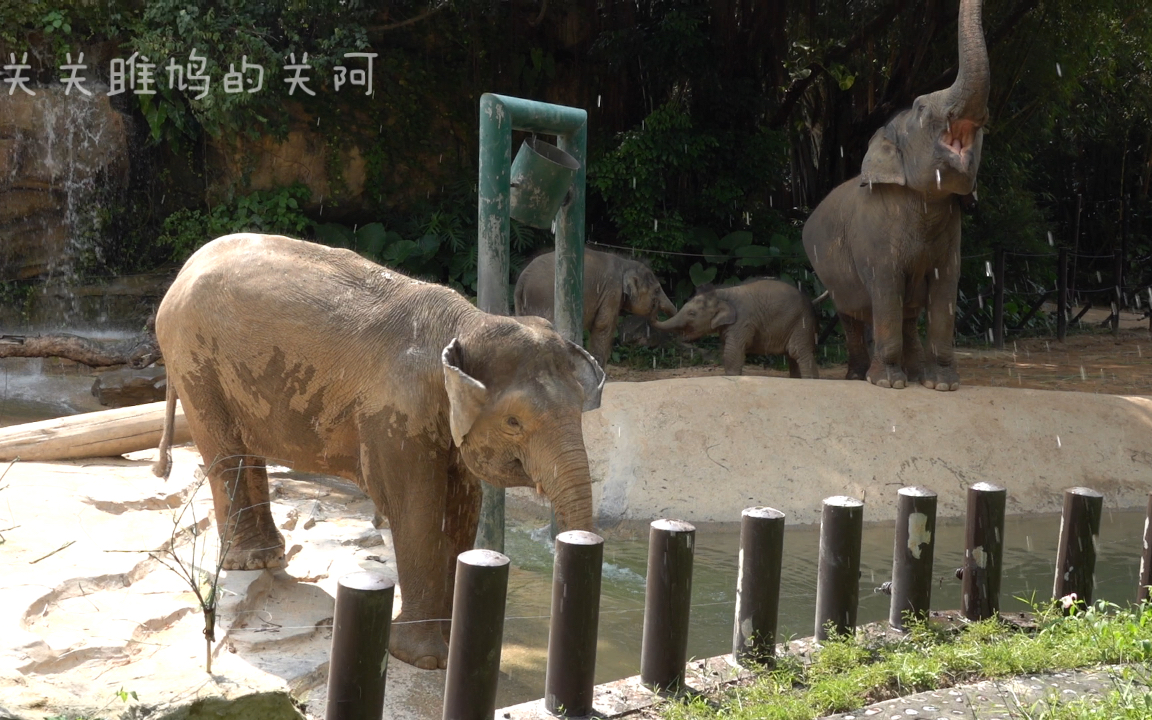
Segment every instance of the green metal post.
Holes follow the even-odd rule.
[[[561,335],[582,345],[584,212],[585,206],[587,115],[585,110],[489,93],[480,98],[478,209],[478,307],[488,313],[510,315],[509,221],[511,157],[511,132],[515,130],[557,135],[558,147],[581,163],[573,183],[573,198],[558,214],[556,224],[556,282],[555,325]],[[483,498],[475,547],[504,552],[504,490],[483,482]]]

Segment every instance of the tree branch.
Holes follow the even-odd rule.
[[[385,32],[397,29],[420,22],[448,6],[448,0],[442,0],[439,4],[414,17],[401,21],[384,25],[368,26],[364,28],[368,32]]]
[[[93,367],[104,367],[118,365],[128,365],[139,368],[147,366],[161,356],[155,337],[150,335],[124,342],[105,344],[72,334],[61,333],[56,335],[32,336],[0,335],[0,358],[13,357],[60,357]]]

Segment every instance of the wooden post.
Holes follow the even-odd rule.
[[[832,633],[840,635],[851,633],[855,629],[858,606],[863,513],[864,503],[856,498],[845,496],[835,496],[824,499],[821,522],[816,601],[815,636],[820,642],[829,638],[829,625]]]
[[[737,581],[735,617],[732,652],[737,661],[769,665],[773,660],[777,629],[785,521],[785,513],[769,507],[751,507],[742,511],[740,542],[740,564]]]
[[[997,349],[1004,349],[1004,304],[1005,282],[1005,252],[1002,246],[996,246],[994,260],[994,292],[993,315],[993,328],[994,344]]]
[[[967,493],[966,541],[962,583],[962,613],[970,620],[981,620],[998,616],[1003,547],[1004,520],[1006,501],[1006,489],[991,483],[979,482],[969,487]]]
[[[1099,492],[1086,487],[1075,487],[1065,490],[1064,495],[1053,591],[1053,598],[1058,599],[1075,594],[1077,603],[1086,606],[1092,602],[1096,556],[1096,541],[1099,534],[1103,497]]]
[[[394,597],[394,582],[385,576],[375,572],[353,572],[340,578],[337,585],[329,670],[325,720],[380,720],[383,714],[389,641]]]
[[[1060,248],[1058,254],[1057,297],[1057,340],[1063,342],[1066,336],[1067,324],[1068,259],[1066,248]]]
[[[892,627],[902,629],[907,619],[926,620],[930,609],[937,502],[937,494],[929,489],[921,487],[906,487],[899,490],[891,588],[892,592],[889,621]]]
[[[567,531],[557,535],[554,543],[555,556],[545,689],[545,707],[548,712],[562,716],[585,717],[593,712],[593,694],[604,541],[599,535],[583,531]]]
[[[500,553],[484,549],[473,549],[460,554],[457,559],[448,661],[446,672],[443,705],[443,720],[492,720],[495,710],[510,559]]]
[[[641,658],[641,681],[646,685],[662,690],[678,690],[683,683],[687,658],[688,629],[691,601],[691,589],[695,527],[687,522],[662,519],[651,522],[650,534]]]
[[[1149,492],[1143,538],[1143,549],[1139,574],[1138,602],[1145,603],[1152,599],[1152,560],[1152,493]]]

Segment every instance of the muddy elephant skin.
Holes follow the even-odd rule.
[[[777,280],[760,278],[732,287],[715,288],[709,285],[701,286],[673,318],[653,325],[658,329],[676,333],[682,340],[690,341],[718,331],[722,340],[725,375],[741,375],[746,354],[786,355],[791,377],[819,378],[815,355],[817,320],[812,301],[796,287]]]
[[[181,399],[189,428],[206,467],[227,569],[276,568],[284,563],[284,542],[270,515],[266,459],[299,470],[345,477],[364,489],[391,524],[403,610],[391,630],[390,650],[399,659],[423,668],[445,667],[447,652],[448,619],[456,555],[473,546],[480,501],[479,477],[497,486],[537,486],[550,498],[563,528],[593,530],[590,479],[581,426],[581,411],[597,407],[605,376],[593,359],[538,318],[509,318],[485,314],[451,289],[414,280],[345,251],[280,236],[241,234],[217,238],[189,258],[159,306],[155,327],[168,372],[167,418],[155,474],[166,477],[171,463],[169,447],[176,398]]]
[[[589,332],[589,351],[601,366],[605,364],[611,352],[619,314],[626,313],[656,321],[659,312],[671,317],[676,311],[675,306],[667,296],[653,271],[641,262],[609,253],[584,249],[583,312],[583,330]],[[514,292],[515,315],[520,316],[539,316],[553,321],[554,303],[555,252],[550,252],[539,256],[530,262],[520,274]]]
[[[961,0],[958,26],[959,70],[952,86],[916,98],[911,108],[896,115],[872,136],[858,176],[835,188],[815,209],[803,228],[804,248],[820,280],[829,290],[844,327],[849,355],[847,379],[866,379],[881,387],[902,388],[912,381],[942,391],[958,389],[960,383],[954,353],[954,319],[960,263],[961,211],[965,199],[974,199],[990,82],[988,57],[981,26],[981,0]],[[918,319],[927,310],[927,358],[917,330]],[[868,324],[873,328],[874,348],[870,356],[865,336]]]

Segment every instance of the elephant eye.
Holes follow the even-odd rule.
[[[696,312],[695,310],[691,310],[687,312],[687,316],[690,317],[695,317],[697,313]]]
[[[516,431],[520,430],[522,426],[520,421],[514,416],[508,416],[505,421],[508,428]]]

